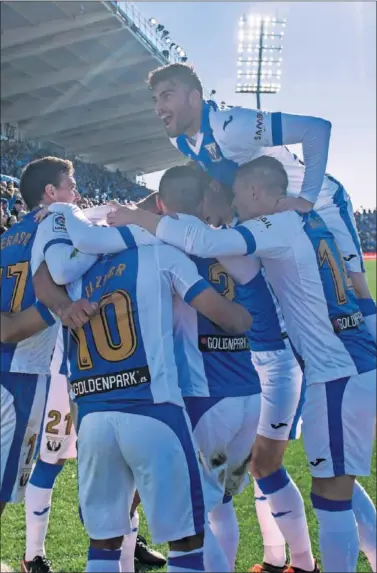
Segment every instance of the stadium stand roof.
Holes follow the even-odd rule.
[[[130,173],[142,172],[147,173],[167,168],[183,161],[179,153],[171,146],[160,122],[154,113],[152,100],[145,82],[149,71],[160,65],[179,60],[179,55],[171,50],[162,54],[167,45],[149,21],[141,15],[137,7],[131,2],[97,1],[1,1],[1,121],[18,127],[28,138],[55,143],[85,160]]]

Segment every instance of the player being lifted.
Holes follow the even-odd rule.
[[[236,168],[261,155],[272,155],[282,162],[288,174],[288,195],[279,199],[277,211],[293,210],[308,212],[314,207],[320,214],[335,237],[346,265],[368,329],[372,337],[376,340],[376,305],[369,290],[365,276],[362,255],[350,198],[341,184],[331,176],[325,175],[331,126],[329,122],[319,118],[279,113],[270,113],[238,107],[220,111],[214,102],[208,102],[203,99],[203,87],[193,68],[187,65],[178,63],[168,65],[151,72],[149,76],[149,85],[153,93],[156,113],[161,119],[171,142],[185,155],[197,163],[214,178],[225,184],[233,184]],[[302,143],[304,163],[282,146]]]
[[[374,569],[376,556],[376,531],[375,508],[363,489],[355,480],[355,476],[370,476],[376,409],[376,346],[367,329],[334,238],[319,215],[314,212],[302,216],[292,211],[277,213],[278,202],[287,195],[288,177],[281,163],[274,158],[264,156],[242,166],[237,172],[234,186],[236,207],[241,224],[233,229],[217,230],[168,217],[154,215],[139,209],[120,208],[108,217],[114,225],[137,223],[161,239],[194,255],[219,257],[254,254],[260,257],[268,280],[280,303],[290,338],[304,365],[307,388],[302,416],[304,444],[312,475],[311,499],[319,522],[321,556],[325,571],[356,571],[359,548],[364,551]],[[287,482],[284,470],[258,480],[258,485],[276,512],[286,517],[291,513],[283,493]]]

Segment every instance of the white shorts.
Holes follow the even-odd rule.
[[[84,525],[90,538],[97,540],[115,538],[131,532],[129,513],[136,487],[140,495],[153,542],[160,543],[178,540],[204,531],[205,513],[198,449],[194,446],[190,422],[184,409],[171,404],[136,406],[132,413],[110,411],[90,413],[83,417],[78,432],[78,458],[79,498]]]
[[[371,469],[371,461],[374,439],[374,430],[376,415],[376,370],[362,374],[322,384],[313,384],[307,387],[305,401],[302,414],[303,422],[302,430],[305,450],[310,466],[312,477],[325,478],[344,475],[357,476],[369,476]]]
[[[32,468],[37,441],[40,431],[43,414],[46,402],[49,383],[49,376],[28,374],[6,373],[1,372],[1,435],[0,462],[0,502],[18,503],[23,501],[26,487]]]
[[[194,437],[199,447],[204,473],[204,494],[207,512],[222,504],[224,496],[232,496],[241,492],[245,484],[251,458],[251,451],[256,437],[261,405],[261,393],[249,396],[239,397],[230,397],[217,399],[211,398],[186,398],[185,403],[193,428]]]
[[[39,454],[42,461],[52,464],[56,464],[61,459],[67,459],[76,458],[76,433],[72,418],[66,377],[59,374],[52,374],[50,386],[41,434],[40,450]]]
[[[352,205],[350,198],[342,186],[340,185],[338,190],[333,197],[333,202],[325,205],[316,210],[325,222],[330,231],[333,233],[340,251],[344,259],[346,267],[350,272],[365,272],[364,268],[362,252]]]
[[[261,414],[258,429],[258,435],[275,440],[282,440],[295,439],[300,436],[301,428],[300,408],[303,376],[302,371],[295,357],[289,342],[285,340],[286,348],[272,351],[252,352],[252,362],[260,378],[262,391]]]

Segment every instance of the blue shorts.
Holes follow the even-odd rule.
[[[1,442],[0,459],[1,463],[0,474],[0,502],[18,503],[23,501],[25,490],[32,468],[33,460],[46,402],[50,377],[46,375],[7,373],[1,372]]]

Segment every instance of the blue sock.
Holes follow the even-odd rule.
[[[360,543],[360,549],[365,555],[370,563],[371,569],[375,572],[377,567],[376,546],[376,540],[377,536],[376,527],[376,509],[372,501],[362,486],[356,480],[355,482],[352,503],[353,510],[357,521]]]
[[[120,573],[121,570],[120,565],[121,550],[114,550],[98,549],[90,547],[88,551],[88,559],[86,571],[89,573]]]
[[[203,572],[205,571],[204,567],[203,548],[202,548],[187,552],[173,551],[169,550],[168,557],[168,567],[167,571],[171,573],[178,573],[197,572],[195,571]]]
[[[359,298],[358,300],[359,308],[363,315],[365,324],[369,333],[372,337],[375,342],[377,337],[376,332],[377,327],[376,324],[377,309],[375,301],[371,298]]]
[[[350,573],[357,571],[357,564],[359,552],[359,540],[357,524],[353,510],[352,509],[352,500],[338,501],[329,500],[312,493],[311,496],[312,503],[319,523],[319,540],[323,569],[327,573],[335,573],[339,572]]]
[[[35,465],[29,481],[29,483],[37,487],[45,489],[52,489],[56,479],[59,474],[63,468],[62,465],[51,464],[44,462],[40,459],[38,459]]]

